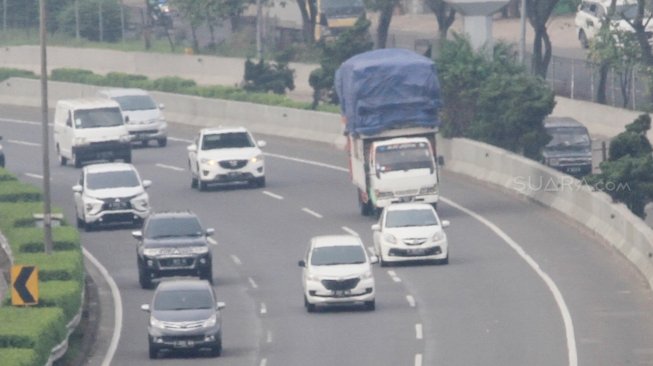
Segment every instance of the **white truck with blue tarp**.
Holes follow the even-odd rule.
[[[355,56],[342,63],[335,76],[335,86],[339,99],[347,140],[352,180],[358,189],[358,198],[361,214],[366,216],[378,214],[384,207],[396,202],[415,201],[430,203],[436,206],[439,199],[439,183],[435,139],[440,123],[438,115],[441,103],[439,82],[434,62],[430,59],[408,50],[400,49],[383,49],[366,52]]]

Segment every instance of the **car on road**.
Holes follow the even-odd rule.
[[[131,137],[133,142],[140,142],[143,146],[147,146],[150,141],[156,141],[159,147],[163,147],[167,145],[167,123],[162,111],[164,108],[164,104],[157,104],[148,92],[142,89],[130,88],[117,88],[113,89],[102,89],[98,91],[98,95],[102,97],[111,99],[115,101],[119,104],[125,121],[125,125]]]
[[[102,163],[87,165],[82,169],[79,180],[73,187],[77,226],[88,231],[100,224],[123,223],[141,224],[143,220],[149,216],[150,212],[149,196],[146,190],[151,184],[151,180],[141,180],[139,173],[132,164],[124,163]]]
[[[609,16],[610,0],[582,0],[579,6],[574,20],[577,30],[577,37],[583,48],[588,48],[591,40],[598,35],[603,23]],[[611,18],[611,30],[635,33],[634,28],[628,23],[637,16],[638,4],[636,0],[617,0],[615,4],[615,11]],[[649,43],[653,43],[653,22],[646,23],[646,33],[649,39]],[[644,15],[644,22],[646,22],[648,15]]]
[[[188,350],[198,351],[204,349],[209,350],[213,356],[220,356],[222,349],[222,321],[221,310],[225,308],[225,303],[217,301],[215,292],[209,281],[192,279],[164,281],[158,285],[151,303],[141,305],[142,310],[149,313],[148,332],[149,358],[156,359],[161,351]]]
[[[552,138],[542,150],[542,158],[544,164],[558,170],[576,177],[581,177],[592,173],[592,151],[591,138],[586,127],[575,119],[568,117],[560,117],[548,116],[544,121],[544,127],[546,131]]]
[[[5,167],[5,156],[3,148],[1,144],[0,145],[0,167]],[[2,136],[0,136],[0,141],[2,140]]]
[[[145,220],[142,230],[132,231],[132,236],[138,240],[137,247],[137,259],[139,282],[143,289],[152,288],[153,280],[161,277],[174,276],[197,276],[212,283],[212,255],[208,240],[215,230],[211,228],[203,229],[199,219],[195,214],[189,211],[154,212]]]
[[[375,310],[375,283],[372,268],[372,264],[379,262],[376,256],[368,256],[361,240],[358,236],[350,235],[327,235],[312,237],[304,258],[297,263],[302,269],[302,282],[304,294],[304,304],[308,312],[314,312],[317,305],[341,305],[361,303],[369,310]]]
[[[440,220],[437,212],[430,203],[395,203],[385,208],[376,224],[372,225],[374,247],[382,266],[392,263],[403,261],[430,261],[444,264],[448,264],[449,259],[448,240],[444,228],[450,225],[449,220]]]
[[[262,188],[266,185],[263,153],[260,148],[265,146],[265,141],[256,141],[250,132],[243,127],[218,127],[202,129],[195,138],[193,143],[188,148],[188,162],[191,175],[191,188],[197,188],[201,191],[206,190],[209,184],[216,183],[226,183],[245,182]]]

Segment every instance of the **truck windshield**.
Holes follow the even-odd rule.
[[[101,108],[82,110],[77,110],[74,114],[75,128],[96,128],[120,126],[124,124],[122,114],[119,108],[115,107],[110,107],[106,108]]]
[[[576,127],[557,127],[555,128],[548,128],[547,131],[552,137],[551,141],[546,146],[547,149],[552,150],[567,150],[590,151],[590,138],[587,132],[584,128]]]
[[[378,147],[376,151],[376,168],[377,172],[405,171],[415,169],[433,169],[433,157],[428,144],[422,142],[420,143],[405,143],[382,146]]]

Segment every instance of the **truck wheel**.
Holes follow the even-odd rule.
[[[139,261],[138,266],[139,282],[142,288],[145,289],[151,289],[152,287],[152,279],[150,273]]]
[[[124,156],[123,161],[126,163],[131,163],[132,161],[132,155],[131,150]]]
[[[205,280],[206,280],[210,283],[213,284],[213,273],[212,268],[207,268],[209,269],[202,270],[200,273],[200,279]]]
[[[358,199],[360,212],[362,216],[370,216],[372,213],[371,207],[371,203],[370,201],[366,202],[363,201],[362,196],[362,192],[359,188],[358,191]]]
[[[77,154],[73,152],[72,155],[72,159],[71,159],[73,164],[75,168],[80,168],[82,167],[82,163],[81,159],[77,156]]]
[[[157,139],[158,146],[161,147],[165,147],[167,144],[167,138],[159,138],[161,139]]]
[[[65,166],[67,163],[67,159],[63,156],[62,156],[58,145],[57,147],[57,153],[59,160],[59,162],[61,166]]]

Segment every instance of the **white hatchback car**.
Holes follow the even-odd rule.
[[[248,130],[243,127],[220,127],[202,129],[195,138],[193,144],[188,147],[188,161],[191,174],[191,187],[205,190],[210,183],[222,183],[245,182],[261,187],[265,187],[265,174],[263,154],[260,148],[265,146],[265,141],[256,141]]]
[[[299,266],[303,268],[302,273],[302,281],[304,293],[304,303],[308,312],[314,312],[317,304],[346,304],[363,303],[368,310],[375,310],[375,284],[371,265],[378,262],[376,256],[368,257],[363,244],[359,237],[351,235],[332,235],[330,236],[318,236],[312,238],[304,259],[299,261]]]
[[[141,223],[150,213],[149,197],[145,189],[151,185],[151,181],[141,179],[136,169],[132,164],[124,163],[106,163],[85,166],[82,170],[79,182],[73,187],[77,226],[89,230],[98,224],[121,223]]]
[[[577,36],[583,48],[588,48],[591,40],[598,34],[602,24],[608,15],[611,2],[610,0],[582,0],[578,8],[575,18],[575,22],[577,29]],[[616,4],[615,12],[611,22],[611,29],[627,32],[634,32],[633,27],[629,24],[627,19],[633,19],[637,13],[638,5],[637,0],[616,0]],[[646,25],[646,32],[649,38],[649,43],[653,43],[653,21]],[[647,17],[646,15],[643,20],[646,21]]]
[[[385,208],[377,224],[372,225],[374,246],[382,267],[391,262],[425,260],[448,264],[449,256],[447,235],[442,228],[449,226],[450,222],[446,220],[440,220],[436,211],[432,205],[424,203],[401,203],[391,205]]]
[[[117,88],[115,89],[103,89],[98,91],[99,96],[111,99],[117,102],[120,106],[125,121],[125,125],[133,141],[141,142],[143,145],[147,145],[150,141],[156,141],[159,147],[163,147],[167,145],[167,123],[162,111],[164,108],[164,104],[157,104],[147,91],[133,88]]]

